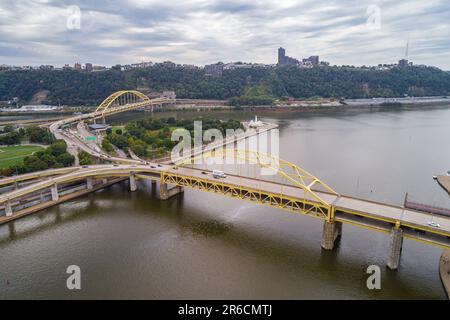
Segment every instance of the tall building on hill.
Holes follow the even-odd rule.
[[[398,66],[402,68],[410,66],[409,65],[409,61],[406,59],[401,59],[400,61],[399,59]]]
[[[285,49],[281,47],[278,50],[278,63],[279,65],[283,63],[286,56],[285,53]]]
[[[307,59],[312,63],[312,65],[316,66],[319,65],[319,56],[311,56]]]
[[[281,46],[278,50],[278,66],[299,65],[299,61],[296,59],[286,56],[284,47],[283,49]]]
[[[205,65],[204,69],[206,77],[207,76],[222,76],[224,67],[224,64],[219,62],[218,64]]]

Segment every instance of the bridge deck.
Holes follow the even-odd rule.
[[[198,169],[183,167],[177,169],[164,165],[160,167],[152,168],[147,165],[100,165],[87,168],[81,168],[77,171],[65,174],[18,189],[0,196],[0,203],[21,197],[35,191],[50,187],[53,183],[64,183],[82,179],[90,176],[97,177],[121,177],[133,174],[148,174],[153,180],[163,173],[180,176],[191,179],[206,181],[217,184],[236,186],[242,189],[253,190],[296,199],[313,203],[318,203],[319,201],[299,187],[268,181],[258,180],[250,178],[230,175],[223,179],[215,179],[208,170],[206,175]],[[450,247],[450,240],[447,244],[446,237],[450,237],[450,217],[438,216],[397,206],[344,196],[338,196],[324,192],[315,191],[316,194],[336,208],[336,219],[345,222],[351,223],[356,221],[360,226],[371,225],[381,230],[387,230],[397,222],[416,231],[425,231],[434,235],[443,237],[444,240],[435,243]],[[433,227],[429,225],[430,220],[437,223],[440,227]],[[415,237],[419,240],[423,235],[410,234],[411,237]],[[360,217],[364,217],[362,221],[356,220]]]
[[[426,231],[450,235],[450,218],[438,216],[393,205],[385,204],[372,201],[345,196],[337,196],[323,192],[316,191],[314,192],[327,202],[333,204],[337,211],[364,216],[378,220],[394,223],[397,221],[401,221],[403,225],[407,225],[413,227]],[[273,193],[294,197],[300,199],[306,199],[313,202],[317,200],[299,188],[294,186],[284,185],[274,182],[264,181],[260,181],[253,179],[229,175],[226,179],[222,179],[224,182],[242,186],[247,188],[258,189]],[[180,168],[177,170],[168,170],[171,172],[204,179],[205,177],[200,170],[187,168]],[[433,228],[428,224],[431,220],[439,224],[441,228]]]

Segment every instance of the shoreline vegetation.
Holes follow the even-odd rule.
[[[235,130],[244,128],[240,121],[230,119],[226,121],[201,117],[191,120],[178,120],[173,117],[157,119],[149,118],[130,122],[122,126],[116,126],[107,130],[101,146],[103,150],[110,154],[114,154],[115,147],[120,149],[127,153],[133,152],[137,157],[147,160],[159,158],[166,156],[179,141],[172,141],[171,138],[173,131],[181,128],[189,131],[192,137],[194,134],[194,121],[202,121],[202,131],[210,129],[218,129],[224,137],[227,129],[231,129]]]
[[[295,111],[302,112],[361,110],[394,109],[409,108],[444,107],[450,107],[450,96],[440,96],[436,97],[412,97],[360,99],[346,99],[340,100],[328,98],[298,100],[290,101],[282,101],[272,104],[236,106],[227,105],[225,100],[219,105],[203,105],[200,100],[196,100],[196,103],[188,104],[181,104],[163,107],[163,109],[157,109],[153,112],[178,111],[195,111],[193,112],[226,110],[239,111],[258,110],[282,112],[291,112]],[[68,107],[62,111],[48,111],[42,112],[38,111],[28,112],[0,112],[0,121],[2,117],[15,116],[40,115],[71,114],[76,110],[79,110],[79,107]],[[90,107],[84,112],[91,112],[97,107]]]
[[[152,98],[160,97],[166,91],[173,91],[178,99],[186,100],[188,104],[195,100],[225,101],[228,105],[236,107],[262,105],[291,104],[291,100],[298,101],[333,99],[338,103],[349,99],[370,99],[377,97],[392,99],[399,97],[442,97],[450,95],[450,73],[434,67],[424,66],[393,67],[387,70],[374,67],[334,66],[321,65],[308,69],[301,69],[294,67],[257,66],[250,68],[240,68],[232,70],[224,70],[222,74],[215,76],[208,76],[203,68],[193,68],[166,62],[147,67],[121,71],[120,66],[102,72],[89,72],[77,70],[0,70],[0,106],[8,108],[19,107],[25,104],[43,104],[57,106],[96,106],[112,93],[121,90],[137,90]]]

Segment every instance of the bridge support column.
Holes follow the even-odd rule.
[[[342,222],[336,222],[338,221],[330,222],[329,222],[325,220],[323,224],[323,232],[321,245],[323,249],[328,250],[333,250],[335,245],[336,240],[341,236],[342,232]]]
[[[387,267],[392,270],[397,270],[399,266],[400,262],[402,248],[403,242],[403,233],[402,229],[394,227],[391,232],[390,239],[389,247],[389,251],[387,263]]]
[[[86,180],[86,185],[87,189],[91,190],[92,188],[93,190],[93,178],[91,177],[87,177]]]
[[[134,174],[130,175],[130,191],[134,192],[135,191],[137,190],[136,178]]]
[[[13,213],[12,207],[10,201],[7,201],[5,204],[5,214],[8,218],[9,217],[13,215]]]
[[[167,200],[172,197],[180,193],[184,192],[184,191],[183,187],[177,186],[174,187],[169,189],[167,183],[160,183],[160,199],[163,200]]]
[[[55,184],[51,186],[51,191],[52,201],[57,201],[59,200],[59,196],[58,191],[57,184]]]

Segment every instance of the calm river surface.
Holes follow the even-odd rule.
[[[149,184],[140,181],[138,192],[130,193],[126,182],[107,189],[46,210],[34,215],[0,227],[0,298],[108,298],[189,299],[193,298],[292,299],[324,298],[365,299],[446,299],[437,273],[440,249],[405,239],[400,269],[395,273],[384,268],[388,245],[388,235],[345,225],[342,238],[336,250],[331,252],[322,251],[320,245],[322,224],[313,218],[197,191],[186,190],[183,196],[164,202],[159,200]],[[450,169],[450,109],[349,113],[307,114],[259,114],[263,120],[276,122],[280,125],[281,157],[300,165],[326,182],[340,193],[398,204],[402,203],[406,191],[412,200],[450,208],[450,197],[432,181],[432,175],[444,173]],[[366,287],[366,268],[373,263],[382,267],[382,290],[369,291]],[[70,265],[79,265],[82,273],[82,288],[79,292],[66,290],[66,268]],[[213,112],[212,116],[250,120],[254,115],[242,112]],[[110,119],[116,123],[144,115],[135,113]],[[198,113],[173,113],[179,118],[198,117]]]

